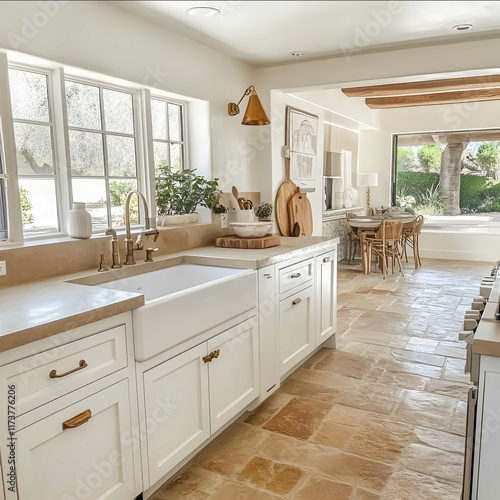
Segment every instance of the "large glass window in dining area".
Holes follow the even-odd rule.
[[[54,153],[54,137],[52,113],[50,103],[48,85],[48,78],[46,74],[13,68],[9,68],[9,75],[11,94],[11,102],[14,126],[21,209],[23,228],[25,235],[40,235],[58,232],[60,228],[59,209],[59,192],[57,180],[57,171]]]
[[[119,227],[124,225],[124,203],[126,195],[131,189],[137,189],[138,172],[137,167],[137,140],[134,119],[133,94],[119,90],[67,79],[65,84],[72,198],[74,202],[85,202],[87,209],[91,215],[94,230],[103,229],[109,226]],[[137,204],[133,204],[131,212],[132,222],[138,222]]]

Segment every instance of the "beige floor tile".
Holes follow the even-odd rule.
[[[353,427],[359,425],[363,419],[368,418],[374,418],[380,415],[369,412],[364,410],[336,403],[332,409],[326,417],[326,420],[347,426]]]
[[[442,369],[439,367],[417,363],[403,361],[389,360],[384,360],[382,359],[377,362],[375,366],[395,373],[405,373],[423,376],[423,377],[440,378]]]
[[[462,436],[432,429],[418,427],[414,429],[415,441],[436,448],[446,451],[462,454],[464,453],[465,440]]]
[[[440,430],[448,430],[451,420],[454,415],[458,401],[454,398],[418,391],[408,391],[405,398],[391,416],[398,421],[410,423],[426,427],[434,428]]]
[[[292,490],[301,478],[303,473],[299,468],[274,462],[261,457],[256,457],[251,459],[238,476],[238,481],[247,482],[258,488],[267,490],[272,493],[280,495],[286,495]]]
[[[467,384],[445,380],[437,379],[430,379],[424,391],[439,394],[449,396],[461,399],[465,399],[467,396],[469,385]]]
[[[307,439],[318,429],[325,417],[331,409],[333,405],[326,403],[298,397],[293,399],[286,405],[273,417],[264,425],[265,429],[302,439]]]
[[[385,372],[379,377],[378,382],[382,384],[394,385],[402,388],[420,390],[424,390],[430,379],[429,378],[407,373],[399,373],[387,372],[383,371]]]
[[[413,427],[410,425],[376,419],[371,420],[365,419],[360,426],[356,428],[351,438],[343,448],[344,451],[386,463],[393,463],[397,461],[403,450],[411,440],[413,436]]]
[[[278,391],[272,395],[246,418],[244,421],[252,425],[259,426],[263,425],[266,422],[279,410],[293,399],[293,395],[284,392]]]
[[[356,391],[361,385],[361,380],[342,375],[319,371],[312,369],[306,370],[308,369],[299,368],[289,376],[289,379],[294,380],[298,380],[314,384],[321,385],[328,388],[337,389],[345,391]]]
[[[374,361],[372,358],[345,352],[345,351],[334,350],[325,356],[317,363],[313,366],[315,370],[338,374],[350,377],[361,379],[366,375]]]
[[[333,403],[338,397],[340,393],[339,389],[332,388],[322,385],[300,380],[296,378],[288,378],[281,386],[281,391],[293,395],[317,400],[328,403]]]
[[[309,439],[309,441],[339,449],[344,449],[347,443],[352,437],[355,432],[354,427],[325,420],[316,431]]]
[[[211,498],[219,500],[278,500],[283,498],[282,496],[278,496],[261,490],[255,489],[240,483],[231,481],[228,481],[220,487],[213,491]]]
[[[383,500],[458,500],[460,497],[461,485],[448,483],[433,477],[410,471],[403,470],[394,473],[382,494]]]
[[[462,455],[441,450],[424,445],[418,444],[411,444],[405,450],[401,458],[401,464],[406,469],[426,475],[433,476],[454,484],[460,484],[463,472],[463,457]]]
[[[373,492],[362,489],[357,489],[355,493],[353,494],[352,499],[353,500],[378,500],[382,498],[381,496]]]
[[[335,482],[318,477],[313,477],[308,479],[306,483],[300,489],[294,497],[297,500],[350,500],[353,489],[350,485]]]

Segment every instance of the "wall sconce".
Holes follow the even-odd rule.
[[[243,125],[268,125],[270,122],[264,110],[253,85],[247,88],[247,89],[238,103],[228,103],[228,111],[229,115],[234,116],[240,113],[239,105],[245,96],[250,95],[249,100],[242,122]]]

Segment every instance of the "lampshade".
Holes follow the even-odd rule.
[[[253,85],[251,85],[246,91],[238,103],[229,103],[228,107],[228,111],[231,116],[234,116],[240,112],[239,105],[245,96],[250,95],[249,100],[242,122],[243,125],[267,125],[271,123],[267,116],[260,101]]]
[[[358,173],[357,178],[357,185],[360,186],[365,186],[374,187],[378,186],[378,174],[376,173]]]
[[[342,177],[342,154],[337,152],[329,151],[325,151],[324,154],[323,175],[327,177]]]

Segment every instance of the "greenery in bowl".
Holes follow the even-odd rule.
[[[269,220],[271,216],[273,209],[273,205],[269,203],[265,202],[263,202],[254,209],[254,211],[257,217],[262,220]]]
[[[156,190],[158,215],[179,215],[195,213],[198,205],[209,208],[213,211],[220,210],[219,199],[221,192],[218,185],[218,179],[208,180],[201,176],[196,175],[195,170],[185,169],[181,171],[173,169],[166,165],[160,165],[159,169],[160,173],[156,181]]]

